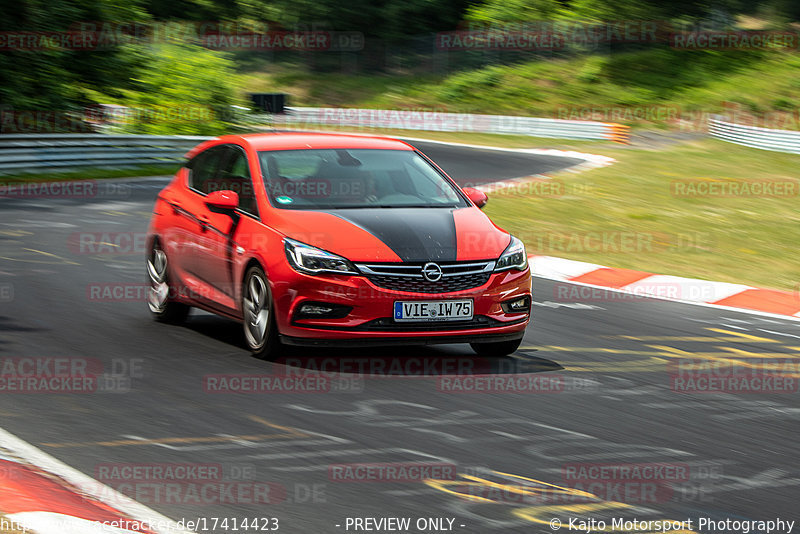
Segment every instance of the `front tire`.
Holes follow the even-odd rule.
[[[471,343],[470,346],[479,356],[492,358],[497,357],[502,357],[507,356],[515,352],[521,344],[522,340],[521,338],[517,340],[499,342],[477,343]]]
[[[147,296],[147,301],[151,314],[156,321],[172,324],[179,324],[184,322],[190,313],[190,306],[170,299],[171,287],[169,277],[169,268],[167,256],[158,241],[154,241],[147,259],[147,270],[149,285]]]
[[[242,292],[242,308],[245,339],[253,355],[261,359],[272,359],[277,357],[282,347],[278,335],[271,292],[270,287],[263,269],[258,266],[253,266],[246,272]]]

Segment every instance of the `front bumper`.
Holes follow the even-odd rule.
[[[314,276],[298,273],[287,266],[281,277],[272,277],[274,305],[281,339],[288,344],[301,345],[330,345],[353,346],[367,345],[463,343],[517,340],[523,336],[530,319],[530,309],[507,314],[500,303],[526,296],[531,297],[531,282],[530,271],[508,271],[492,274],[486,283],[473,289],[447,293],[413,293],[391,290],[376,286],[363,276],[324,275]],[[473,299],[473,321],[395,323],[392,318],[394,301],[466,299]],[[334,304],[353,308],[345,317],[336,319],[316,319],[298,318],[298,311],[303,304],[309,302]]]

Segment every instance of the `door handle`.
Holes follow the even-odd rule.
[[[206,215],[202,214],[198,216],[198,221],[201,227],[202,231],[207,231],[210,226],[210,220],[208,216]]]

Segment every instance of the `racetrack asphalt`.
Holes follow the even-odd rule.
[[[797,368],[800,363],[800,324],[792,320],[597,291],[563,291],[577,286],[534,278],[534,318],[520,350],[509,358],[481,360],[466,345],[361,350],[296,349],[279,362],[258,361],[247,352],[237,323],[197,311],[183,327],[153,323],[143,301],[93,298],[91,287],[133,287],[144,282],[143,250],[123,242],[89,254],[74,245],[79,232],[144,233],[156,193],[168,179],[110,181],[105,197],[0,199],[0,354],[8,358],[87,358],[126,378],[115,391],[56,395],[0,392],[0,426],[48,453],[176,520],[206,518],[206,532],[230,532],[234,523],[211,529],[213,518],[279,518],[279,533],[354,533],[354,518],[367,518],[453,519],[451,532],[554,532],[549,521],[559,518],[565,531],[570,518],[693,521],[691,531],[715,532],[697,527],[699,518],[751,520],[800,519]],[[494,180],[547,172],[576,163],[556,158],[420,143],[420,147],[462,183],[484,178]],[[210,392],[208,375],[321,376],[331,388],[301,393],[238,394]],[[697,364],[714,365],[723,378],[737,362],[759,379],[771,378],[775,369],[794,390],[781,393],[773,380],[770,393],[691,392],[683,379],[698,377]],[[107,475],[110,467],[146,465],[185,464],[221,467],[227,486],[201,477],[176,484]],[[444,464],[439,481],[342,481],[342,464]],[[671,467],[653,479],[596,473],[601,465]],[[463,392],[455,387],[476,387],[476,377],[489,377],[492,391]],[[268,490],[256,483],[268,483],[270,504],[255,502]],[[414,532],[438,532],[431,523]],[[533,391],[509,391],[513,384]]]

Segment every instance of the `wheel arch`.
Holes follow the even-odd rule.
[[[162,238],[157,234],[150,234],[146,236],[145,243],[145,254],[148,256],[153,246],[157,243],[163,247]]]
[[[247,274],[252,267],[259,267],[264,272],[271,292],[273,283],[270,278],[269,273],[263,260],[257,256],[252,256],[241,264],[241,270],[238,275],[238,284],[235,289],[236,300],[239,308],[239,312],[244,316],[243,302],[244,286],[246,280]]]

